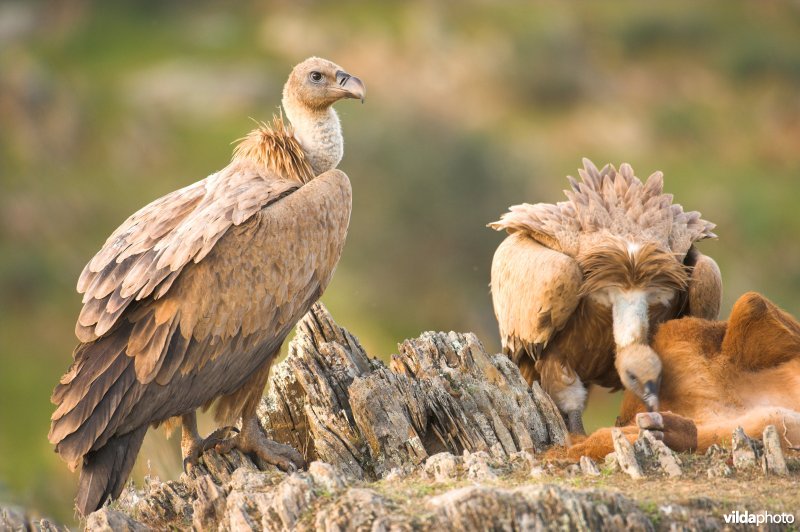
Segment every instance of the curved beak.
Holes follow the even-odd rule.
[[[646,406],[649,412],[655,412],[659,410],[659,401],[658,397],[659,387],[659,383],[651,380],[646,382],[644,385],[644,392],[642,399]]]
[[[366,89],[362,81],[358,78],[343,71],[336,71],[336,81],[339,87],[344,93],[344,97],[349,98],[360,99],[363,104],[365,99]]]

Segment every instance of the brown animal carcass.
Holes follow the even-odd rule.
[[[661,358],[663,367],[663,382],[660,395],[663,423],[659,426],[649,426],[663,433],[665,443],[675,450],[705,452],[710,445],[730,442],[732,431],[741,426],[749,437],[760,438],[766,426],[775,424],[785,447],[800,447],[800,324],[793,317],[759,294],[751,292],[740,297],[734,306],[727,322],[690,318],[668,321],[659,327],[652,345]],[[569,455],[576,459],[583,455],[601,458],[613,450],[610,428],[603,428],[569,449]],[[636,397],[626,390],[618,422],[629,439],[634,441],[642,424],[635,419],[645,411]]]

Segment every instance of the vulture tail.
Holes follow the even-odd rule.
[[[100,508],[109,497],[116,498],[120,495],[129,476],[142,443],[148,426],[144,426],[122,435],[113,437],[102,447],[89,453],[85,456],[80,476],[79,487],[76,502],[78,510],[84,517]]]

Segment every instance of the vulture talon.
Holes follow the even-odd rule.
[[[183,454],[183,471],[188,474],[193,467],[197,465],[201,456],[207,451],[226,441],[226,437],[230,432],[234,431],[238,433],[239,429],[233,426],[224,426],[216,429],[204,439],[199,437],[195,431],[194,437],[188,437],[182,442]]]
[[[237,435],[217,444],[216,451],[225,454],[235,448],[246,454],[254,456],[259,460],[277,467],[291,474],[301,468],[305,467],[305,461],[300,453],[291,446],[279,443],[267,438],[256,417],[254,416],[243,419],[242,429]]]

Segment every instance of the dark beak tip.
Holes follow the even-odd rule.
[[[648,412],[657,412],[659,409],[659,401],[657,396],[653,395],[648,395],[643,398],[643,401],[645,404]]]

